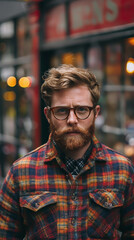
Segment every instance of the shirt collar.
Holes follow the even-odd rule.
[[[51,161],[58,156],[58,152],[53,142],[52,138],[52,134],[50,134],[49,137],[47,144],[46,142],[45,156],[45,162],[47,162]]]
[[[107,160],[106,157],[106,156],[103,151],[102,145],[94,135],[93,137],[93,145],[92,152],[89,157],[89,160],[95,159],[93,160],[98,161],[103,161],[103,162]],[[47,162],[51,161],[57,157],[60,157],[58,153],[59,152],[52,139],[52,134],[50,134],[49,137],[47,144],[46,142],[45,156],[45,160],[43,161]]]

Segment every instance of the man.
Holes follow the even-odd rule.
[[[40,239],[77,240],[96,240],[110,239],[113,240],[129,240],[134,239],[134,170],[129,160],[123,156],[99,142],[94,135],[95,125],[95,121],[100,109],[98,102],[100,94],[99,86],[93,74],[84,69],[78,69],[72,66],[61,65],[60,67],[51,69],[46,77],[41,89],[43,99],[45,100],[46,105],[44,112],[49,123],[51,132],[47,143],[18,160],[14,163],[5,180],[0,197],[0,239],[23,239],[36,240]]]

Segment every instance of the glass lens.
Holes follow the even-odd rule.
[[[83,119],[87,118],[88,117],[90,113],[90,109],[88,107],[84,106],[79,106],[75,108],[75,112],[78,118]]]
[[[66,118],[68,116],[69,110],[68,108],[62,107],[57,107],[53,109],[54,116],[58,119],[62,119],[61,120]]]
[[[66,119],[69,115],[71,109],[73,109],[75,114],[77,118],[81,119],[85,119],[89,117],[90,113],[93,108],[92,107],[84,106],[78,106],[73,108],[63,107],[55,107],[51,109],[56,119],[62,120]]]

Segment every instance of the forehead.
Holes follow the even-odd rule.
[[[78,105],[91,105],[92,103],[91,93],[86,85],[79,85],[81,86],[76,86],[71,88],[59,90],[60,91],[55,91],[52,96],[52,102],[51,106],[60,106],[65,105],[69,106]]]

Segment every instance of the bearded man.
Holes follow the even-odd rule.
[[[40,239],[75,240],[101,240],[105,239],[118,240],[129,240],[134,239],[134,169],[130,161],[125,157],[104,145],[99,142],[95,136],[95,122],[100,110],[98,103],[100,95],[100,87],[94,75],[87,70],[67,65],[61,65],[60,67],[50,69],[44,79],[45,80],[41,88],[42,96],[45,102],[46,106],[44,110],[45,115],[50,125],[50,135],[47,143],[31,152],[22,158],[15,161],[5,180],[1,191],[0,200],[0,239],[25,239],[36,240]]]

